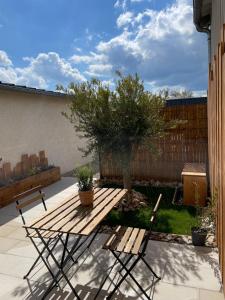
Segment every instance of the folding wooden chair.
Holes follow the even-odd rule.
[[[138,262],[141,259],[147,268],[153,275],[153,279],[156,278],[159,280],[161,279],[153,270],[149,264],[145,259],[146,251],[153,225],[155,221],[156,215],[162,197],[161,193],[154,208],[152,214],[150,221],[150,229],[151,230],[147,231],[143,229],[129,227],[127,228],[118,226],[112,235],[108,238],[103,247],[103,249],[110,250],[116,259],[116,262],[120,264],[122,267],[120,271],[121,278],[115,286],[113,290],[107,297],[107,299],[111,299],[113,295],[122,283],[127,277],[129,275],[139,288],[146,297],[146,298],[151,300],[150,296],[146,292],[131,272]],[[125,260],[122,261],[120,257],[121,254],[125,254]],[[128,264],[135,256],[135,259],[128,268]],[[122,275],[122,271],[125,271],[124,275]],[[113,267],[116,265],[114,263]],[[105,282],[107,278],[103,281]]]
[[[39,185],[13,197],[13,200],[16,201],[16,208],[19,212],[22,219],[23,224],[26,225],[25,219],[23,215],[23,208],[24,208],[30,205],[39,200],[41,200],[45,211],[47,211],[47,209],[44,198],[45,198],[45,194],[42,191],[42,187],[43,186]],[[54,278],[54,275],[51,269],[46,260],[43,259],[43,254],[45,250],[45,247],[40,251],[35,242],[34,243],[34,239],[40,239],[40,238],[34,229],[31,233],[25,226],[26,234],[26,236],[30,239],[36,249],[38,253],[38,257],[37,258],[27,273],[24,277],[24,279],[26,279],[34,268],[40,259],[42,259],[42,260],[53,278]],[[66,252],[70,253],[65,244],[62,238],[62,235],[57,232],[47,231],[42,231],[41,236],[45,239],[47,239],[47,245],[54,243],[52,248],[51,250],[52,252],[60,240],[62,243]],[[33,197],[28,199],[27,198],[31,193]],[[72,257],[71,255],[71,259],[74,261]],[[36,193],[36,195],[32,194]]]

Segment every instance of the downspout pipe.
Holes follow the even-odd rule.
[[[210,26],[208,23],[207,26],[203,26],[201,23],[201,10],[203,2],[203,0],[193,0],[193,17],[194,23],[196,27],[197,31],[205,33],[208,35],[208,56],[209,64],[211,61],[211,33]]]

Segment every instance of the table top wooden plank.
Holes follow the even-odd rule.
[[[111,193],[111,189],[101,189],[99,192],[94,195],[94,200],[93,207],[86,207],[79,204],[79,207],[71,212],[67,217],[58,222],[53,226],[49,229],[54,231],[63,230],[69,230],[69,228],[73,227],[89,214],[92,209],[93,211],[93,208],[97,207],[106,196]]]
[[[53,218],[43,225],[42,225],[46,231],[47,230],[52,228],[53,230],[57,230],[61,228],[66,222],[67,219],[67,222],[73,218],[77,217],[75,216],[80,212],[76,209],[80,206],[80,200],[78,194],[77,196],[77,201],[73,201],[75,202],[70,206],[61,212],[58,216]],[[104,191],[100,190],[95,190],[94,196],[96,197],[102,194]]]
[[[85,215],[78,223],[74,224],[74,220],[72,220],[72,226],[69,224],[68,224],[62,228],[61,227],[61,232],[67,231],[69,230],[70,232],[74,234],[78,234],[89,222],[95,218],[98,214],[111,200],[111,199],[119,193],[118,189],[108,189],[106,197],[104,193],[100,199],[101,200],[99,204],[93,208],[90,208],[88,212],[89,213]]]
[[[93,230],[104,218],[113,208],[116,204],[117,205],[122,198],[123,197],[127,194],[127,190],[123,189],[125,190],[120,190],[119,194],[111,200],[107,206],[97,215],[97,217],[92,220],[86,227],[87,228],[82,229],[79,233],[83,235],[89,235]]]
[[[39,218],[24,227],[41,230],[47,230],[52,232],[67,233],[86,235],[89,235],[95,228],[118,202],[126,195],[127,191],[128,190],[122,189],[95,188],[94,201],[93,206],[86,207],[81,205],[80,202],[79,197],[77,192],[67,197],[56,207],[49,212],[47,212]]]
[[[50,221],[57,218],[60,214],[68,209],[72,206],[73,206],[76,201],[80,204],[79,195],[78,196],[78,191],[74,191],[71,195],[66,197],[63,201],[54,208],[52,210],[48,211],[42,215],[42,217],[37,218],[35,221],[30,223],[29,226],[33,227],[34,228],[39,228],[43,226],[49,222]],[[95,188],[94,191],[96,193],[100,190],[99,188]]]
[[[28,227],[34,226],[34,225],[38,226],[40,222],[46,218],[46,217],[54,215],[57,215],[59,209],[62,208],[66,207],[71,204],[72,200],[77,196],[78,196],[78,194],[75,190],[74,193],[73,193],[65,198],[60,204],[55,206],[53,209],[49,210],[42,214],[42,216],[37,218],[31,222],[29,223]]]

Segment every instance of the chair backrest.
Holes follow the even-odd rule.
[[[156,203],[152,212],[151,218],[150,221],[150,228],[147,234],[146,235],[144,242],[144,244],[141,252],[144,253],[145,253],[151,233],[154,223],[156,219],[158,210],[162,196],[162,194],[160,194]]]
[[[160,194],[154,208],[152,212],[152,215],[150,221],[150,227],[152,230],[152,227],[154,224],[156,217],[157,213],[160,203],[162,196],[162,194]]]
[[[24,218],[22,209],[35,202],[38,200],[41,200],[43,204],[45,211],[47,211],[46,205],[44,200],[45,194],[41,191],[42,187],[43,186],[39,185],[24,192],[14,196],[12,200],[16,201],[16,208],[19,212],[21,216],[24,226],[25,224],[25,220]],[[36,192],[37,192],[38,194],[28,199],[22,199],[24,198]],[[21,200],[22,200],[20,204],[19,201]]]

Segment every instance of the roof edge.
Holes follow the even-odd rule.
[[[210,14],[206,16],[202,16],[202,9],[204,5],[204,0],[193,0],[193,21],[195,25],[197,31],[202,32],[204,32],[208,34],[210,33],[209,24],[211,23],[211,19]],[[210,3],[212,3],[212,0],[210,0]]]
[[[203,104],[207,104],[207,97],[191,97],[189,98],[184,98],[170,99],[166,100],[166,107],[176,106],[181,105],[186,105]]]
[[[30,87],[8,83],[4,83],[0,81],[0,90],[7,90],[23,92],[27,93],[43,95],[49,96],[60,97],[66,97],[70,96],[68,94],[55,91],[49,91],[47,90]]]

